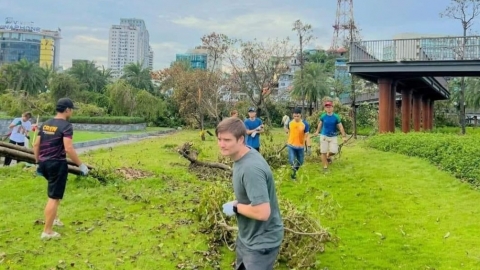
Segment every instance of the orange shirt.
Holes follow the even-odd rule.
[[[305,143],[306,135],[309,131],[309,127],[308,123],[304,120],[298,122],[294,120],[291,120],[288,125],[289,132],[288,141],[288,145],[290,145],[294,147],[299,147],[303,148]]]

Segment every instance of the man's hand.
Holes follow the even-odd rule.
[[[81,169],[82,175],[86,176],[87,175],[89,171],[88,167],[84,164],[81,164],[79,167],[80,171]]]
[[[18,121],[16,124],[16,126],[20,126],[22,124],[21,121]]]
[[[236,200],[235,201],[231,201],[224,204],[223,205],[223,213],[228,216],[232,216],[236,214],[235,213],[233,209],[233,207],[237,205],[239,203]]]

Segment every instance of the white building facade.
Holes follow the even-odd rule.
[[[122,18],[119,25],[112,25],[109,32],[108,64],[108,66],[112,71],[112,76],[117,79],[123,75],[123,69],[127,64],[140,62],[143,66],[144,69],[153,66],[153,52],[151,49],[149,42],[149,34],[144,21],[140,19],[130,18]]]

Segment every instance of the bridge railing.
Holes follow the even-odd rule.
[[[480,60],[480,36],[467,36],[466,38],[462,37],[415,38],[409,39],[378,40],[366,41],[360,41],[352,42],[351,46],[349,62],[366,62],[389,61],[434,61],[457,60]]]

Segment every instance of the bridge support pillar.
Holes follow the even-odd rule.
[[[430,104],[430,108],[429,110],[430,114],[430,118],[429,122],[430,126],[429,125],[430,130],[432,130],[434,126],[434,100],[431,100],[429,106]]]
[[[420,94],[416,93],[413,96],[413,108],[412,112],[413,122],[413,127],[415,132],[419,132],[421,129],[421,119],[420,121],[421,114],[421,110],[422,98]]]
[[[402,132],[406,133],[410,132],[412,108],[412,90],[410,89],[402,89],[402,95],[401,110],[402,128]]]
[[[422,126],[424,131],[426,131],[430,130],[430,108],[430,99],[426,97],[423,99],[422,100]]]
[[[393,82],[391,87],[390,106],[390,115],[391,113],[390,119],[392,119],[390,122],[390,130],[391,132],[395,132],[395,119],[397,106],[396,105],[396,101],[397,83],[395,82]]]
[[[394,115],[392,111],[394,112],[394,108],[390,108],[395,104],[392,101],[392,94],[394,100],[395,96],[393,93],[392,80],[387,78],[382,78],[378,80],[379,92],[379,133],[394,132],[394,128],[392,130],[392,126],[394,127]]]

